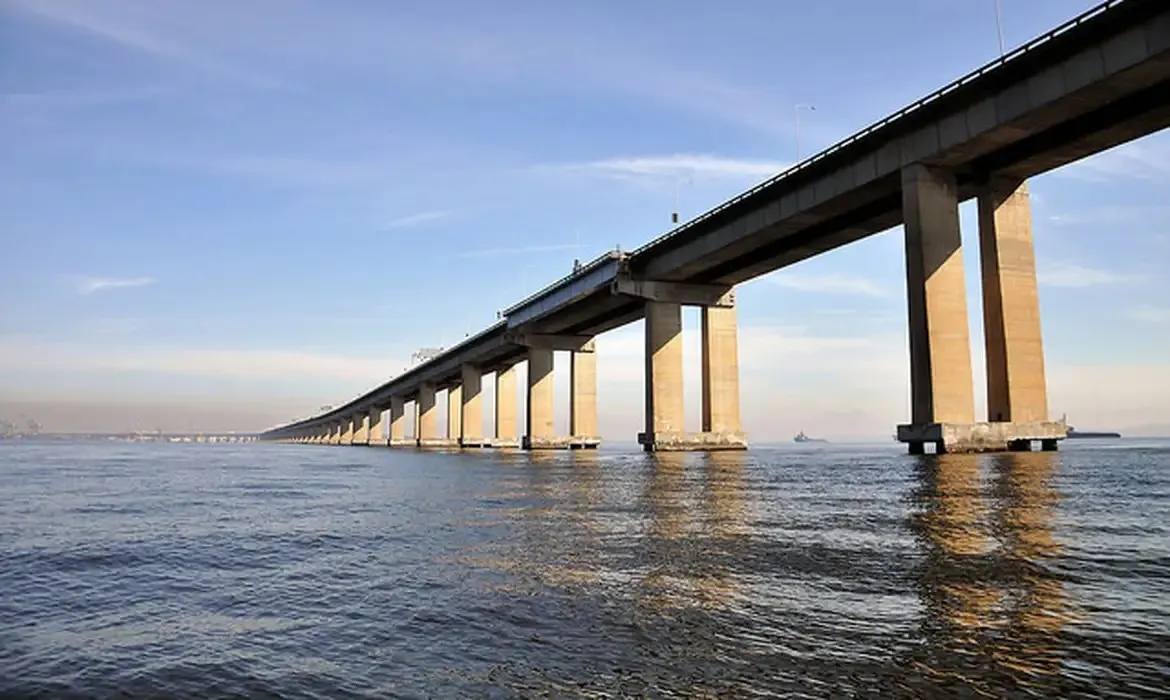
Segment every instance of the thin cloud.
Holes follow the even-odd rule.
[[[79,276],[73,280],[76,291],[80,294],[87,295],[112,289],[141,287],[156,283],[156,279],[149,277],[117,278],[105,277]]]
[[[551,244],[547,245],[524,246],[475,250],[462,252],[458,257],[463,258],[481,258],[549,252],[571,250],[578,247],[574,244]]]
[[[815,275],[798,275],[779,273],[769,279],[776,285],[785,288],[805,292],[848,294],[881,297],[889,296],[888,292],[868,279],[852,276],[835,274]]]
[[[573,172],[584,172],[617,179],[677,179],[682,178],[703,179],[754,178],[761,179],[772,176],[786,168],[787,164],[781,162],[731,158],[701,154],[674,154],[663,156],[640,156],[618,157],[587,162],[554,166],[558,170]]]
[[[1130,309],[1126,312],[1126,316],[1133,320],[1143,323],[1154,324],[1170,324],[1170,307],[1159,307],[1144,305]]]
[[[1070,164],[1057,171],[1061,176],[1093,182],[1101,182],[1121,179],[1157,181],[1163,181],[1170,178],[1170,142],[1161,137],[1150,137],[1146,139],[1128,143]]]
[[[1137,280],[1136,276],[1119,274],[1111,271],[1083,266],[1077,264],[1057,263],[1043,270],[1039,271],[1037,275],[1039,284],[1051,287],[1072,288],[1083,288],[1095,286],[1130,283]]]
[[[393,229],[414,227],[441,220],[447,219],[452,216],[452,212],[445,210],[437,210],[435,211],[429,211],[401,217],[393,220],[385,225],[385,229]]]

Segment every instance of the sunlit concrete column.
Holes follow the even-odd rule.
[[[639,437],[639,441],[647,451],[654,451],[657,443],[684,433],[683,358],[681,305],[677,303],[648,301],[645,306],[645,430]]]
[[[341,437],[343,433],[343,429],[340,423],[335,423],[330,426],[329,444],[334,445],[340,445]]]
[[[929,427],[941,424],[973,424],[974,405],[966,295],[958,211],[957,186],[953,172],[917,163],[903,169],[902,176],[911,372],[911,426],[899,426],[899,439],[910,443],[912,451],[920,451],[924,442],[935,442],[940,448],[944,447],[942,437],[936,440]]]
[[[498,368],[495,373],[495,410],[493,447],[515,447],[519,445],[517,414],[517,394],[515,366],[511,365],[505,368]]]
[[[378,445],[383,444],[383,429],[382,425],[383,407],[375,407],[370,409],[367,420],[368,445]]]
[[[588,351],[570,351],[570,414],[569,433],[572,438],[597,438],[597,383],[596,354],[592,348]]]
[[[434,385],[424,383],[419,386],[417,402],[417,427],[416,432],[417,444],[421,446],[433,444],[440,439],[438,432],[436,398]]]
[[[978,196],[979,230],[989,421],[1031,422],[1048,420],[1046,384],[1029,196],[1027,183],[1012,179],[994,178],[980,188]]]
[[[367,421],[368,414],[364,412],[355,415],[353,418],[354,429],[351,444],[356,445],[368,445],[369,441],[369,429]]]
[[[528,348],[527,357],[528,364],[527,393],[526,428],[523,444],[524,449],[531,449],[543,447],[555,438],[554,421],[554,350],[542,348]]]
[[[406,437],[406,426],[405,403],[404,397],[398,396],[392,396],[389,410],[390,418],[390,422],[388,442],[389,446],[403,446],[412,443]]]
[[[447,439],[451,441],[458,441],[462,432],[462,385],[454,385],[449,388],[447,392]]]
[[[483,435],[482,382],[482,373],[479,367],[470,364],[466,364],[461,367],[462,383],[462,394],[460,447],[482,447],[488,444]]]
[[[741,427],[738,355],[738,331],[736,307],[702,307],[701,312],[701,355],[702,431],[725,436],[732,440],[747,442]]]
[[[342,419],[341,425],[340,444],[345,445],[351,445],[354,437],[354,418],[351,416]]]

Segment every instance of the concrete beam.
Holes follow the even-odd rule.
[[[509,342],[522,347],[530,348],[590,353],[594,352],[595,344],[592,336],[537,333],[510,331],[505,334],[505,339]]]
[[[633,279],[626,277],[619,277],[612,282],[611,293],[615,295],[628,296],[654,302],[669,303],[693,306],[716,307],[734,307],[735,301],[734,288],[730,285],[695,284],[661,281]]]

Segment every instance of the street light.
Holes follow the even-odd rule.
[[[994,5],[997,29],[998,42],[999,46],[1000,56],[1003,57],[1005,53],[1005,47],[1003,33],[1000,0],[994,0]]]
[[[810,111],[816,111],[816,106],[809,104],[797,104],[795,107],[795,129],[796,151],[796,161],[799,162],[801,158],[800,135],[800,109],[806,109]]]

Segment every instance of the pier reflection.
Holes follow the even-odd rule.
[[[1062,628],[1068,623],[1067,599],[1062,580],[1051,564],[1061,551],[1053,535],[1053,510],[1060,496],[1049,483],[1060,461],[1057,453],[1001,453],[993,456],[959,455],[927,456],[919,459],[917,501],[922,509],[911,518],[911,526],[925,555],[917,581],[924,614],[920,631],[926,644],[914,653],[910,683],[988,691],[1006,684],[1047,693],[1061,688]]]

